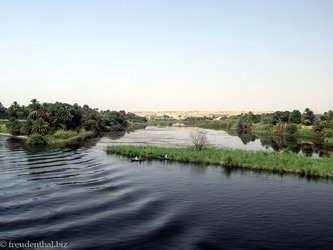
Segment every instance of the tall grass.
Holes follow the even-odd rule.
[[[8,123],[9,120],[5,119],[0,119],[0,125],[4,125]]]
[[[95,136],[94,132],[90,131],[88,131],[81,129],[83,130],[78,131],[74,131],[68,130],[70,131],[60,130],[56,131],[53,135],[47,136],[47,140],[48,144],[74,144],[85,141],[85,140],[90,139],[95,137]]]
[[[9,131],[6,126],[6,125],[8,122],[8,120],[6,119],[0,119],[0,133],[5,133],[5,134],[9,133]]]
[[[273,132],[273,130],[274,126],[270,124],[256,123],[251,127],[251,132],[258,134],[272,134]]]
[[[112,154],[117,154],[130,157],[139,156],[149,159],[157,159],[158,156],[167,154],[171,160],[183,162],[215,164],[230,167],[244,168],[260,170],[269,170],[280,173],[294,173],[304,175],[327,177],[333,177],[333,159],[328,157],[316,159],[310,158],[293,153],[283,152],[279,153],[275,152],[238,150],[232,149],[208,148],[201,151],[198,151],[193,148],[170,148],[151,146],[117,145],[107,146],[106,152]]]
[[[0,133],[3,133],[8,134],[9,132],[8,127],[7,129],[6,125],[4,125],[0,124]]]
[[[323,137],[324,135],[322,133],[316,132],[310,127],[302,126],[303,125],[298,125],[297,128],[297,130],[295,134],[294,134],[295,136],[308,137]]]
[[[58,130],[52,135],[43,135],[35,134],[29,135],[27,142],[29,144],[50,144],[48,145],[63,144],[68,145],[72,144],[76,144],[95,137],[95,134],[91,131],[79,130],[81,131],[62,130]]]

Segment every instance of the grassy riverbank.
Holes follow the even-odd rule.
[[[5,125],[1,125],[0,123],[0,133],[8,134],[9,132],[6,126]]]
[[[158,156],[167,154],[172,160],[183,162],[202,163],[220,165],[228,167],[243,168],[259,170],[268,170],[280,173],[294,173],[304,175],[327,177],[333,177],[333,158],[323,158],[315,159],[292,153],[284,152],[279,152],[251,151],[215,148],[208,148],[201,151],[198,151],[193,148],[166,148],[151,146],[116,145],[114,145],[107,147],[106,152],[112,154],[117,154],[130,157],[139,156],[149,159],[158,159]]]
[[[255,123],[245,130],[248,132],[258,135],[271,135],[275,134],[284,135],[289,135],[302,137],[319,138],[329,137],[333,135],[333,130],[329,129],[325,129],[321,132],[314,131],[312,126],[307,126],[292,124],[285,124],[285,128],[281,130],[281,126],[277,125],[259,123]],[[202,128],[218,130],[237,131],[237,120],[229,118],[222,121],[207,121],[195,124],[190,124],[193,126]]]
[[[6,119],[0,119],[0,133],[8,134],[9,132],[7,126],[6,128],[6,124],[8,123],[8,120]]]
[[[26,140],[26,143],[30,145],[74,145],[79,144],[88,140],[96,137],[95,133],[91,131],[79,130],[81,131],[71,131],[59,130],[54,133],[55,134],[49,135],[34,134],[27,136],[18,136],[9,134],[8,131],[4,131],[0,130],[0,136],[5,136]]]
[[[45,144],[52,145],[71,145],[83,142],[89,139],[96,137],[95,133],[91,131],[79,130],[81,131],[71,131],[59,130],[54,133],[55,134],[50,135],[46,135],[34,134],[28,136],[27,143],[33,145],[41,145]]]

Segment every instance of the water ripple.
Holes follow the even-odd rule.
[[[0,137],[0,231],[1,239],[23,241],[40,241],[63,240],[69,243],[71,249],[187,249],[241,248],[294,249],[326,249],[333,244],[333,217],[332,208],[333,204],[331,182],[312,183],[295,177],[284,177],[268,174],[262,175],[248,171],[232,171],[225,176],[223,169],[199,166],[174,163],[166,164],[162,162],[148,161],[142,164],[133,164],[123,157],[109,156],[99,149],[109,141],[104,138],[100,144],[92,148],[69,149],[47,148],[28,148],[18,141]],[[166,143],[171,138],[165,133],[160,141],[151,142],[158,144]],[[145,135],[142,131],[136,142],[146,142]],[[152,129],[153,138],[157,138],[160,131]]]

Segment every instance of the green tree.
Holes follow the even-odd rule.
[[[285,112],[281,112],[281,122],[286,123],[290,122],[289,121],[289,117],[290,113],[289,111],[283,111]]]
[[[7,129],[8,128],[10,134],[15,135],[20,135],[21,133],[21,124],[17,118],[11,118],[7,124],[6,125]]]
[[[15,101],[5,112],[5,117],[10,117],[14,119],[26,119],[26,122],[12,121],[9,126],[12,132],[16,134],[20,133],[29,135],[35,133],[41,135],[45,135],[61,129],[66,130],[76,130],[78,131],[83,128],[98,133],[110,131],[112,130],[121,131],[125,130],[128,126],[127,115],[125,111],[100,111],[97,109],[93,109],[86,105],[82,107],[77,104],[72,105],[60,102],[52,103],[47,103],[45,102],[41,104],[36,99],[32,99],[28,107],[21,106]],[[1,105],[0,104],[0,118],[6,108]]]
[[[49,133],[50,130],[49,123],[42,119],[43,118],[38,118],[37,120],[33,121],[32,125],[31,132],[34,133],[45,135]]]
[[[29,112],[28,107],[27,107],[23,105],[22,107],[21,105],[18,111],[18,117],[21,119],[27,119],[27,118],[29,114]]]
[[[7,109],[3,106],[1,102],[0,103],[0,119],[6,119],[7,117],[6,113],[7,115]]]
[[[313,111],[308,108],[307,107],[302,115],[302,124],[306,125],[308,126],[313,125],[313,124],[315,120],[315,116],[313,112]]]
[[[291,123],[300,124],[302,121],[302,115],[300,111],[298,110],[293,110],[289,115],[289,122]]]
[[[278,124],[278,123],[282,122],[282,112],[280,111],[276,111],[272,116],[271,124],[272,123],[274,125]]]
[[[14,101],[12,105],[8,108],[7,112],[8,118],[15,118],[15,119],[19,118],[20,105],[15,101]]]
[[[324,113],[320,118],[320,120],[324,121],[328,121],[333,120],[333,111],[331,110],[327,111],[329,112],[324,112]]]
[[[22,123],[20,130],[20,134],[23,135],[27,135],[31,134],[33,122],[32,119],[28,119]]]
[[[253,124],[251,120],[251,117],[246,115],[243,115],[238,121],[236,126],[236,130],[239,132],[242,132],[248,130]]]
[[[127,114],[127,120],[131,122],[145,123],[148,122],[147,118],[139,116],[136,115],[136,114],[129,112]],[[187,119],[186,117],[185,121]]]

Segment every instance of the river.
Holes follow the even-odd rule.
[[[144,130],[124,135],[115,135],[103,138],[78,148],[27,147],[19,140],[0,136],[0,241],[10,242],[48,242],[55,241],[68,244],[69,249],[313,249],[333,249],[333,181],[326,179],[309,179],[295,175],[279,175],[268,172],[229,170],[215,166],[148,161],[141,164],[131,162],[125,158],[107,154],[102,150],[111,143],[148,143],[158,145],[174,144],[181,146],[189,143],[188,131],[177,129],[170,133],[157,128],[148,128],[146,135]],[[219,138],[208,135],[212,144],[220,144]]]

